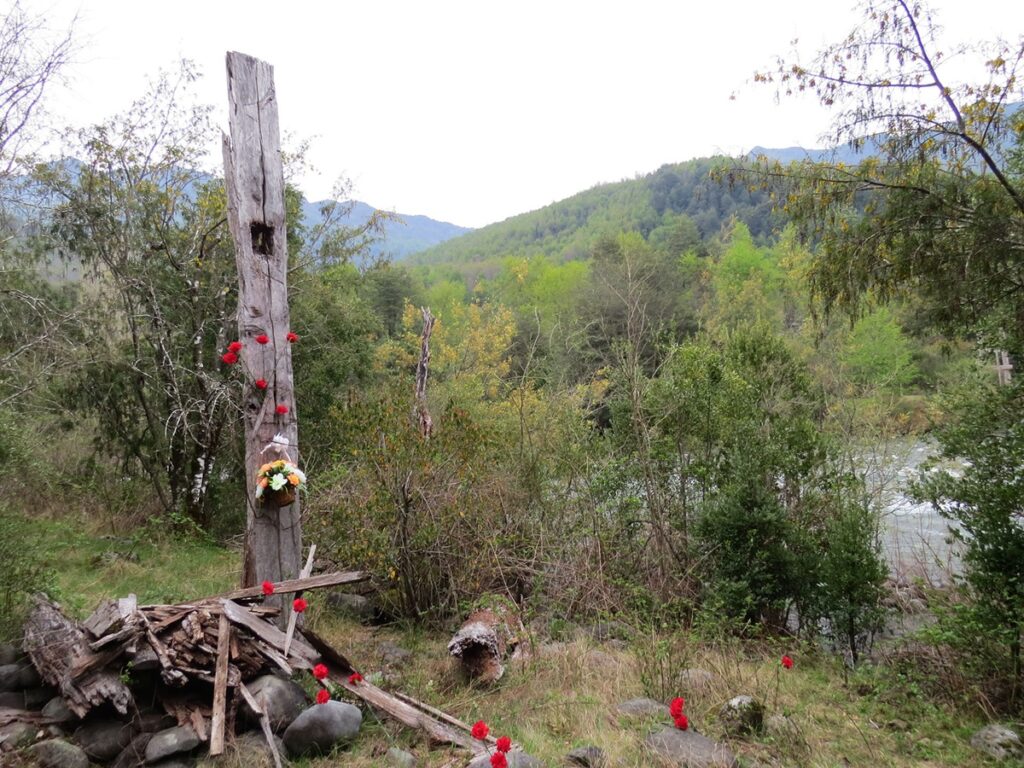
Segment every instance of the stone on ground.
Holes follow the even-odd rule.
[[[35,669],[27,659],[0,666],[0,692],[17,691],[40,686],[42,681]]]
[[[385,757],[387,765],[397,768],[415,768],[417,762],[415,756],[408,752],[395,747],[391,747],[387,752]]]
[[[617,714],[632,717],[639,717],[662,716],[668,719],[668,709],[667,705],[649,698],[636,698],[618,704],[615,710]]]
[[[155,734],[147,732],[137,734],[117,757],[111,765],[111,768],[137,768],[145,763],[145,752],[149,742]]]
[[[999,760],[1024,758],[1024,746],[1019,735],[1008,727],[998,724],[990,724],[977,731],[971,738],[971,746]]]
[[[38,743],[32,746],[29,751],[42,768],[88,768],[89,760],[85,752],[79,747],[61,739],[50,739]]]
[[[147,763],[156,763],[166,758],[190,752],[200,745],[201,741],[194,729],[188,726],[177,726],[154,734],[146,746],[145,757]]]
[[[42,709],[42,714],[46,717],[59,723],[64,723],[73,721],[77,719],[76,715],[68,708],[66,703],[61,696],[55,696],[46,703]]]
[[[340,592],[333,592],[327,596],[327,604],[342,614],[361,622],[371,622],[375,617],[375,609],[371,601],[362,595]]]
[[[648,736],[644,743],[647,749],[665,765],[674,768],[738,768],[739,763],[729,748],[698,733],[692,729],[684,731],[673,728],[665,728]]]
[[[74,734],[74,740],[86,753],[92,760],[101,761],[108,761],[114,759],[132,740],[134,732],[130,725],[119,721],[101,719],[87,722],[80,727]]]
[[[592,745],[586,746],[574,749],[565,756],[568,764],[574,766],[580,766],[583,768],[605,768],[607,761],[604,751],[599,747]]]
[[[39,727],[27,723],[19,722],[14,722],[0,727],[0,752],[23,747],[32,743],[39,732]]]
[[[712,672],[702,669],[694,668],[683,670],[678,677],[680,689],[684,694],[707,690],[711,688],[717,678]]]
[[[249,689],[258,703],[264,696],[266,700],[266,709],[273,732],[280,732],[286,729],[309,704],[305,691],[296,682],[270,674],[258,678],[249,685]],[[241,707],[249,722],[258,723],[258,719],[244,702]]]
[[[731,735],[740,735],[760,732],[763,726],[764,716],[764,706],[749,695],[739,695],[729,700],[720,710],[719,717],[727,733]]]
[[[351,740],[357,735],[361,725],[362,715],[358,708],[350,704],[332,700],[324,704],[314,705],[303,712],[288,726],[283,735],[283,742],[290,755],[299,756],[329,753],[337,744]]]

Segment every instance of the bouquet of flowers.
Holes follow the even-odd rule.
[[[295,492],[306,484],[306,476],[296,465],[289,461],[283,459],[263,464],[257,472],[257,486],[255,494],[256,498],[262,499],[268,491],[274,494],[279,506],[287,506],[295,501]]]

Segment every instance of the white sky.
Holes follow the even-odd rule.
[[[545,0],[473,0],[249,1],[226,0],[23,0],[23,6],[59,30],[77,13],[76,33],[81,49],[66,86],[52,92],[48,108],[55,118],[80,126],[113,115],[143,93],[148,79],[186,56],[201,70],[200,99],[215,106],[217,121],[226,127],[225,50],[241,50],[274,64],[282,132],[314,139],[310,159],[321,173],[299,179],[309,199],[326,198],[338,173],[355,182],[354,196],[377,207],[476,227],[545,205],[597,184],[650,172],[663,164],[721,152],[736,153],[762,146],[816,146],[829,117],[810,102],[775,104],[768,89],[747,85],[752,72],[788,52],[795,37],[806,55],[846,34],[856,19],[849,0],[660,0]],[[933,0],[940,22],[959,40],[988,39],[1024,33],[1024,3],[1017,0]]]

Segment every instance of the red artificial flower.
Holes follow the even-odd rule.
[[[265,334],[260,334],[255,337],[255,340],[258,344],[263,345],[267,344],[269,341],[269,337]]]
[[[510,752],[512,744],[510,737],[506,736],[501,736],[496,741],[496,748],[498,752],[505,753]]]
[[[789,669],[793,668],[793,660],[787,655],[783,655],[781,659],[781,663],[784,668]]]
[[[228,346],[228,351],[232,353],[236,353],[240,352],[243,348],[242,343],[236,340],[231,342]]]
[[[222,362],[228,365],[232,365],[238,362],[238,356],[233,352],[228,352],[224,353],[221,357]]]
[[[348,681],[351,685],[355,685],[363,681],[363,677],[359,672],[354,672],[349,676]]]
[[[506,755],[500,751],[491,755],[490,762],[492,768],[508,768],[508,763]]]
[[[677,718],[684,713],[683,712],[685,705],[685,699],[681,697],[676,697],[671,701],[669,709],[670,709],[670,714],[673,719]]]
[[[483,740],[489,735],[489,728],[484,721],[480,720],[473,725],[471,729],[471,734],[474,739]]]
[[[328,669],[325,664],[319,663],[314,666],[312,672],[313,676],[318,680],[324,680],[328,675]]]
[[[262,585],[262,592],[264,596],[268,596],[274,594],[274,586],[272,582],[268,581],[263,581]]]
[[[264,390],[268,387],[268,382],[264,379],[260,378],[255,381],[254,384],[257,389]]]
[[[680,714],[678,717],[674,718],[674,724],[676,728],[683,731],[688,730],[689,725],[687,716],[684,714]]]
[[[301,613],[305,611],[308,606],[307,601],[303,598],[295,598],[293,602],[293,610],[297,613]]]
[[[288,405],[281,404],[276,407],[276,413],[283,415],[288,413]]]
[[[299,337],[296,333],[289,331],[286,336],[286,338],[289,343],[293,343],[298,341]]]
[[[329,692],[325,688],[321,688],[317,693],[316,698],[317,704],[325,704],[332,699]]]

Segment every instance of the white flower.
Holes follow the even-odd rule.
[[[272,490],[277,491],[287,484],[287,477],[283,474],[276,474],[270,481],[270,486]]]
[[[301,484],[306,484],[306,477],[304,473],[296,467],[290,471],[294,474],[299,478]]]
[[[263,494],[264,490],[263,486],[258,484],[255,493],[255,497],[257,498],[261,498]]]

